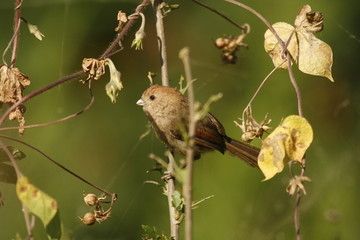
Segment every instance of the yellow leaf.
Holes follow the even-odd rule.
[[[296,115],[292,115],[285,118],[281,124],[264,140],[258,158],[258,164],[265,177],[264,181],[270,179],[278,173],[282,171],[288,160],[284,160],[285,154],[290,159],[301,163],[304,155],[311,143],[313,138],[313,132],[311,126],[306,119]]]
[[[32,213],[41,219],[45,227],[47,227],[56,214],[58,210],[57,201],[52,198],[48,195],[40,190],[32,184],[29,181],[26,177],[22,177],[18,179],[16,186],[16,191],[18,196],[21,201],[29,210]]]
[[[289,137],[289,133],[285,128],[285,130],[279,126],[264,140],[260,151],[258,159],[258,163],[259,167],[265,176],[264,181],[270,179],[275,175],[283,170],[284,166],[285,148],[284,141]]]
[[[292,160],[297,161],[301,163],[304,155],[307,149],[310,145],[313,139],[313,131],[311,126],[306,119],[296,115],[292,115],[287,117],[281,124],[282,128],[289,130],[291,142],[286,141],[286,145],[285,147],[287,156]]]
[[[298,62],[299,70],[307,74],[326,77],[331,81],[334,82],[331,71],[333,60],[333,55],[331,47],[327,44],[314,36],[314,35],[310,33],[307,34],[300,32],[297,34],[299,41],[299,58]]]
[[[274,34],[270,30],[266,30],[264,37],[265,38],[264,45],[265,51],[269,54],[274,64],[274,66],[278,66],[282,64],[279,68],[286,69],[288,68],[287,63],[282,63],[284,62],[283,55],[283,50],[277,40]],[[272,25],[275,30],[283,42],[286,43],[295,30],[293,26],[287,23],[283,22],[278,22]],[[295,61],[297,60],[298,54],[298,44],[295,36],[292,36],[288,45],[288,50]]]
[[[323,14],[318,12],[311,12],[311,7],[308,5],[304,5],[295,20],[295,27],[287,23],[281,22],[273,24],[273,27],[284,43],[289,42],[287,48],[293,59],[298,65],[299,70],[307,74],[325,77],[334,82],[331,71],[333,62],[333,55],[331,47],[326,43],[315,37],[315,34],[323,29]],[[269,30],[266,30],[264,38],[265,36],[264,46],[266,51],[272,59],[275,66],[279,66],[284,61],[283,57],[283,51],[273,33]],[[288,69],[287,63],[285,63],[279,68]]]
[[[307,74],[326,77],[331,81],[335,81],[332,76],[331,71],[333,60],[333,55],[331,47],[329,45],[317,38],[313,35],[323,29],[323,17],[322,13],[316,12],[311,12],[311,7],[305,4],[296,18],[295,23],[296,28],[297,38],[299,42],[299,51],[298,62],[299,70]]]

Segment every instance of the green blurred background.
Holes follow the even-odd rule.
[[[119,95],[116,104],[111,104],[104,90],[109,74],[94,83],[95,105],[86,113],[68,121],[47,127],[28,129],[21,139],[37,147],[73,171],[94,183],[118,194],[118,200],[110,218],[105,222],[89,227],[82,224],[77,217],[90,210],[82,201],[83,192],[98,192],[63,171],[29,148],[8,141],[25,152],[27,157],[19,162],[22,171],[34,184],[57,200],[64,229],[64,239],[140,239],[142,223],[152,226],[169,235],[167,200],[156,186],[143,183],[147,180],[161,181],[159,173],[145,173],[155,165],[147,156],[150,152],[162,156],[165,148],[156,138],[153,132],[140,142],[139,137],[146,129],[147,121],[142,111],[135,103],[149,83],[146,77],[148,71],[160,72],[153,11],[150,5],[145,11],[147,21],[144,51],[134,51],[130,46],[139,21],[123,41],[124,51],[112,58],[122,76],[124,88]],[[334,54],[333,73],[335,84],[324,78],[306,75],[296,70],[295,75],[302,92],[304,113],[314,129],[315,138],[307,154],[307,174],[313,181],[306,184],[308,194],[301,201],[301,228],[304,239],[358,239],[360,234],[360,220],[358,206],[360,200],[359,179],[359,99],[359,68],[360,56],[359,3],[355,1],[298,1],[269,0],[244,2],[259,11],[272,23],[283,21],[293,24],[296,15],[304,4],[310,4],[313,10],[325,14],[325,29],[316,35],[332,47]],[[198,79],[195,83],[195,95],[203,103],[210,95],[222,92],[225,96],[210,109],[222,122],[230,136],[240,139],[241,131],[232,122],[238,118],[260,82],[274,68],[263,48],[263,37],[266,27],[255,17],[248,12],[223,1],[214,0],[205,2],[240,24],[247,22],[251,25],[251,33],[245,40],[250,49],[240,49],[238,63],[234,65],[223,64],[220,58],[220,51],[213,46],[213,40],[222,35],[240,34],[238,30],[215,14],[188,1],[169,3],[180,3],[182,7],[165,18],[171,85],[175,86],[184,70],[177,52],[184,46],[190,47],[193,76]],[[194,239],[294,239],[293,215],[294,201],[285,191],[290,175],[288,169],[268,182],[261,182],[263,175],[237,159],[212,152],[195,163],[194,199],[201,199],[214,193],[215,197],[203,203],[194,212]],[[30,0],[22,3],[22,16],[40,28],[45,37],[41,43],[28,33],[26,26],[22,25],[16,66],[33,81],[26,90],[27,94],[81,68],[82,58],[99,56],[115,36],[116,18],[119,9],[131,14],[139,1]],[[42,123],[58,119],[82,109],[89,101],[87,87],[74,80],[45,93],[27,102],[26,120],[28,124]],[[296,97],[286,71],[278,71],[268,81],[253,104],[254,117],[260,119],[268,112],[274,128],[284,116],[297,113]],[[5,205],[0,208],[0,239],[12,239],[17,232],[26,237],[25,225],[19,201],[16,196],[14,185],[0,183],[0,190],[4,196]],[[3,1],[0,5],[0,45],[3,52],[12,35],[13,1]],[[37,220],[35,231],[36,240],[46,238],[41,222]],[[17,137],[17,131],[6,131],[9,135]]]

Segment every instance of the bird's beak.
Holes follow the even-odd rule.
[[[140,106],[144,106],[145,105],[145,101],[141,99],[140,99],[135,103]]]

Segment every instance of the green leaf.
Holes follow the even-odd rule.
[[[40,190],[32,184],[29,181],[26,177],[22,177],[18,179],[16,186],[16,191],[18,196],[21,201],[29,210],[33,214],[40,218],[46,228],[47,228],[52,220],[58,212],[58,208],[56,200],[52,198],[48,195]]]
[[[167,240],[168,238],[163,234],[159,235],[155,227],[151,227],[147,225],[141,225],[145,233],[143,234],[141,239],[144,240]]]
[[[14,240],[23,240],[23,239],[20,235],[19,233],[16,233],[15,237],[11,239]]]
[[[26,156],[23,152],[18,149],[11,146],[7,146],[8,150],[10,151],[12,155],[16,160],[20,160],[26,157]],[[2,148],[0,148],[0,162],[8,162],[10,161],[9,158]]]
[[[148,237],[144,239],[152,239],[156,240],[158,235],[157,234],[155,227],[151,227],[147,225],[141,225],[142,228],[147,236],[145,237]]]
[[[174,208],[178,211],[182,211],[182,210],[184,206],[184,199],[181,195],[179,191],[174,191],[174,193],[172,195],[172,204]]]

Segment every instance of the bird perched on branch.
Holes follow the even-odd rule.
[[[157,85],[153,85],[145,90],[141,97],[137,102],[137,105],[142,106],[144,111],[148,118],[159,139],[165,143],[172,151],[178,152],[184,155],[186,154],[187,145],[184,138],[184,134],[189,123],[189,104],[188,99],[183,96],[179,91],[174,88]],[[205,117],[197,121],[194,139],[195,144],[194,151],[194,159],[199,159],[202,153],[214,150],[216,150],[222,153],[228,152],[233,155],[243,160],[251,166],[258,167],[257,160],[259,153],[259,149],[246,143],[231,138],[226,135],[225,130],[221,123],[211,114],[207,113]]]

